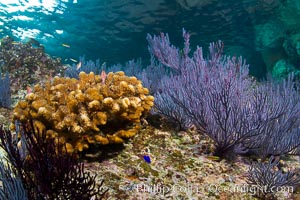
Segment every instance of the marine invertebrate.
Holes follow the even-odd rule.
[[[92,72],[95,74],[100,74],[104,71],[115,72],[122,71],[128,76],[134,76],[138,78],[138,79],[142,81],[144,87],[148,88],[151,94],[153,94],[159,89],[160,81],[166,74],[171,74],[170,70],[165,68],[162,64],[156,61],[152,55],[150,62],[150,65],[145,68],[142,65],[141,59],[134,60],[130,60],[123,65],[119,64],[113,65],[108,67],[105,62],[100,66],[100,60],[96,60],[95,62],[91,61],[93,60],[85,61],[84,56],[79,58],[79,62],[76,66],[74,63],[72,66],[67,67],[64,73],[64,77],[74,78],[78,79],[81,71],[88,73]]]
[[[257,155],[264,157],[271,155],[277,155],[286,154],[299,149],[300,141],[299,117],[300,113],[299,88],[291,80],[277,84],[273,80],[266,83],[259,83],[254,78],[249,75],[249,67],[242,58],[223,56],[223,42],[210,43],[208,58],[204,58],[202,48],[198,47],[190,57],[189,34],[183,30],[184,48],[180,50],[172,45],[170,43],[168,35],[163,34],[153,37],[148,34],[149,50],[156,58],[159,62],[172,70],[177,72],[163,78],[160,84],[160,89],[154,95],[156,98],[155,108],[158,109],[158,113],[162,114],[180,123],[183,128],[187,122],[191,121],[201,133],[208,135],[214,141],[215,147],[215,155],[227,158],[232,159],[236,153],[256,149],[252,152],[261,152]],[[162,101],[162,98],[171,100],[169,105]],[[183,113],[178,117],[178,113]]]
[[[79,73],[82,71],[86,73],[95,72],[93,73],[97,74],[101,73],[101,70],[106,70],[106,69],[105,65],[100,66],[100,61],[99,59],[94,62],[91,60],[86,61],[84,56],[80,57],[79,56],[79,61],[78,63],[68,67],[64,72],[64,76],[66,77],[79,79]]]
[[[180,111],[185,114],[185,120],[176,120],[180,122],[182,127],[189,121],[196,125],[199,131],[211,137],[215,142],[216,150],[215,154],[222,157],[234,149],[235,146],[242,140],[251,136],[253,132],[244,130],[244,126],[247,121],[246,112],[244,108],[248,99],[249,91],[252,82],[248,75],[248,67],[241,58],[239,59],[222,56],[223,42],[212,43],[209,48],[209,59],[203,59],[202,48],[198,47],[191,58],[189,55],[190,50],[189,43],[189,34],[183,30],[184,43],[184,48],[181,54],[179,49],[170,44],[168,35],[160,34],[162,35],[152,37],[148,34],[149,47],[149,51],[163,64],[176,72],[170,76],[163,79],[161,86],[161,93],[156,93],[157,99],[160,100],[162,95],[167,99],[171,99],[175,105],[166,107],[161,101],[158,101],[155,107],[159,109],[159,112],[168,116],[171,111],[169,109],[181,107],[173,113]]]
[[[178,101],[173,99],[173,95],[170,94],[171,90],[167,92],[159,92],[155,93],[155,103],[153,111],[155,113],[157,113],[166,117],[177,126],[179,130],[185,130],[192,126],[191,118],[187,117],[185,109],[184,109],[178,104],[174,102]],[[165,80],[162,80],[162,84],[167,84],[171,82],[167,79],[163,79]],[[166,85],[163,86],[166,87]]]
[[[0,145],[7,154],[7,158],[11,164],[14,174],[17,178],[21,179],[22,183],[17,183],[20,190],[23,189],[19,185],[23,185],[27,194],[24,195],[22,191],[19,191],[20,196],[15,199],[23,199],[21,196],[28,196],[28,199],[82,199],[89,200],[93,197],[98,199],[102,198],[106,191],[104,191],[101,187],[103,180],[100,185],[96,186],[95,181],[96,176],[92,176],[87,172],[84,169],[83,163],[79,163],[75,154],[67,153],[65,152],[66,148],[64,144],[59,143],[56,138],[47,138],[45,130],[42,132],[36,131],[31,120],[30,122],[17,125],[18,128],[22,133],[20,140],[16,137],[17,135],[8,130],[5,130],[1,125],[0,130]],[[11,195],[8,199],[12,199]]]
[[[0,74],[0,107],[7,107],[7,108],[11,106],[11,99],[10,84],[10,80],[9,75],[7,72],[4,78],[1,77],[1,72]]]
[[[27,200],[27,194],[22,182],[20,178],[16,175],[15,170],[9,163],[7,159],[8,158],[2,158],[0,164],[0,180],[2,184],[2,185],[0,189],[0,198],[3,199],[10,199],[15,200],[22,199]]]
[[[83,72],[79,73],[79,80],[75,79],[54,77],[53,82],[46,82],[44,86],[38,84],[34,88],[34,92],[27,95],[25,101],[21,101],[15,106],[13,120],[24,122],[30,119],[34,120],[35,128],[39,130],[46,130],[48,137],[57,137],[61,142],[66,142],[69,152],[75,151],[82,151],[93,144],[123,143],[125,139],[134,136],[140,127],[140,118],[148,112],[153,105],[154,97],[148,94],[148,89],[143,87],[141,81],[134,77],[125,76],[124,72],[120,72],[115,73],[109,72],[103,81],[103,76],[95,75],[92,71],[89,75]]]
[[[268,197],[267,199],[273,199],[275,192],[283,190],[283,187],[286,187],[285,190],[293,193],[294,188],[299,185],[300,181],[299,170],[292,170],[285,172],[281,169],[280,164],[280,159],[273,156],[269,158],[268,162],[261,162],[253,163],[250,167],[248,171],[247,181],[249,185],[256,189],[256,195],[263,198],[261,199],[265,199]]]
[[[276,81],[272,79],[264,83],[257,86],[253,91],[253,95],[251,99],[251,104],[256,117],[248,120],[254,121],[256,119],[256,124],[263,122],[263,125],[257,126],[255,131],[257,134],[243,143],[250,150],[261,158],[264,159],[271,155],[281,155],[292,154],[299,155],[300,143],[300,128],[299,130],[300,122],[300,87],[292,80],[295,78],[291,73],[286,80]]]

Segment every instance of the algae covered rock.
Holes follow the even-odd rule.
[[[299,77],[300,75],[300,70],[296,69],[293,65],[286,61],[287,60],[282,59],[277,62],[276,63],[272,71],[272,76],[276,79],[278,79],[287,78],[289,73],[294,73],[296,77]]]
[[[300,62],[300,33],[296,33],[294,34],[290,34],[285,40],[283,44],[283,47],[287,56],[289,61],[296,65]]]
[[[256,49],[259,50],[263,50],[267,48],[276,48],[281,47],[285,32],[285,25],[277,21],[270,21],[268,22],[263,24],[259,24],[254,27],[255,29],[255,39]]]
[[[1,70],[4,74],[9,72],[10,82],[10,86],[12,94],[16,94],[18,90],[23,89],[30,85],[36,84],[41,81],[48,80],[53,76],[61,73],[63,66],[60,58],[55,58],[50,56],[46,54],[44,46],[39,43],[39,42],[32,38],[28,39],[28,41],[24,43],[12,40],[14,39],[8,36],[0,39],[0,60]]]
[[[90,144],[100,144],[104,145],[114,143],[123,143],[124,139],[132,137],[139,131],[141,117],[147,113],[153,105],[154,97],[150,95],[148,89],[143,87],[142,82],[135,77],[128,77],[122,71],[114,73],[111,72],[104,76],[96,75],[93,73],[87,74],[82,71],[79,75],[79,80],[75,79],[55,77],[52,81],[47,82],[43,85],[35,85],[34,92],[27,95],[24,101],[19,101],[14,110],[13,121],[17,120],[23,122],[33,119],[35,128],[46,131],[48,137],[58,137],[59,141],[66,142],[68,151],[82,151],[89,148]],[[12,124],[12,129],[16,128]]]

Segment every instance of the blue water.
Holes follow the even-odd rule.
[[[192,48],[198,45],[207,47],[208,43],[219,39],[225,42],[225,52],[232,55],[242,55],[251,66],[251,72],[257,75],[265,73],[267,67],[261,53],[265,47],[258,44],[257,27],[275,19],[283,13],[279,10],[284,6],[286,1],[276,0],[203,0],[199,1],[185,0],[82,0],[0,0],[0,36],[10,35],[17,40],[25,41],[32,37],[45,46],[46,52],[53,56],[62,57],[64,62],[71,63],[70,58],[78,60],[79,56],[85,55],[87,59],[95,60],[99,58],[103,62],[110,64],[123,63],[134,58],[142,58],[144,63],[148,63],[150,57],[147,48],[146,33],[155,34],[162,32],[169,33],[171,42],[182,48],[182,27],[191,33]]]

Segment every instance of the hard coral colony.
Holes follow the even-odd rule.
[[[102,77],[93,73],[87,74],[82,71],[79,75],[79,80],[75,79],[55,77],[52,82],[46,82],[44,86],[37,84],[34,88],[34,92],[27,95],[25,101],[21,101],[15,106],[13,120],[18,120],[24,122],[30,119],[34,120],[35,129],[46,130],[48,137],[57,137],[62,142],[66,142],[68,152],[81,151],[88,149],[91,144],[99,144],[104,145],[112,143],[123,143],[124,139],[132,137],[136,134],[140,127],[140,117],[147,113],[153,105],[154,97],[150,95],[148,89],[143,87],[141,81],[134,77],[129,77],[120,71],[115,73],[108,73],[103,83]],[[16,128],[12,125],[12,129]]]

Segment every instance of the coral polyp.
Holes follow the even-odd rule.
[[[133,137],[140,128],[140,119],[153,107],[154,97],[150,95],[148,89],[142,86],[142,82],[135,77],[127,77],[124,72],[108,73],[104,80],[100,75],[96,75],[92,72],[89,74],[82,72],[79,75],[79,80],[75,79],[56,77],[51,81],[44,83],[44,85],[35,85],[34,92],[27,95],[24,101],[19,101],[14,110],[13,121],[17,120],[24,123],[30,119],[34,119],[35,128],[41,131],[45,130],[49,137],[59,137],[61,141],[66,141],[69,152],[78,151],[82,151],[89,148],[91,144],[97,144],[104,145],[114,143],[123,143],[125,139]]]

